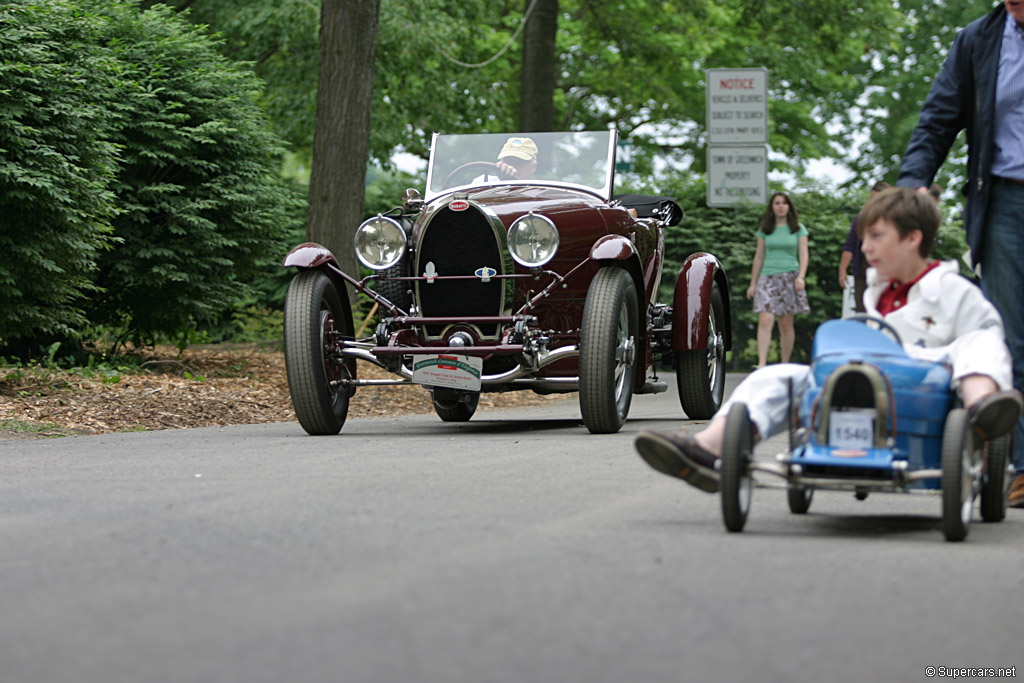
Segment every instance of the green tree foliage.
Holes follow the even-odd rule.
[[[0,343],[16,346],[16,340],[37,335],[67,335],[84,324],[83,297],[97,290],[91,279],[99,253],[112,244],[109,221],[117,211],[109,186],[114,164],[114,146],[101,134],[106,118],[105,104],[116,97],[105,76],[113,69],[110,58],[95,47],[101,27],[97,19],[73,13],[71,3],[59,1],[44,3],[5,3],[0,12],[0,240]]]
[[[862,116],[859,127],[866,135],[848,165],[861,176],[894,182],[897,177],[903,154],[918,120],[920,109],[958,31],[971,21],[989,12],[994,4],[989,0],[901,0],[900,5],[905,17],[887,40],[880,36],[870,43],[871,49],[865,56],[866,67],[859,92],[863,93],[863,107],[858,109]],[[936,179],[945,187],[958,187],[966,176],[965,167],[966,151],[962,135]],[[956,191],[947,195],[955,198]]]
[[[162,3],[182,12],[184,17],[195,24],[206,27],[221,38],[220,50],[231,60],[248,66],[267,84],[261,95],[261,100],[278,135],[300,153],[304,162],[308,164],[312,147],[318,78],[320,2],[308,0],[143,0],[140,5],[148,8]]]
[[[823,123],[847,115],[862,89],[863,56],[873,42],[888,41],[904,18],[888,0],[825,0],[814,4],[740,0],[693,0],[687,3],[651,2],[647,0],[560,0],[556,40],[555,129],[616,128],[634,137],[640,171],[653,154],[671,154],[685,167],[703,168],[704,68],[766,66],[772,74],[772,145],[792,162],[837,154]],[[386,166],[397,148],[424,156],[431,132],[500,132],[518,129],[522,59],[521,26],[530,1],[381,0],[370,151],[371,158]],[[311,144],[298,131],[312,131],[317,65],[313,3],[303,0],[169,0],[170,5],[188,9],[190,19],[225,34],[228,55],[254,62],[258,73],[268,80],[267,102],[276,125],[300,149]]]

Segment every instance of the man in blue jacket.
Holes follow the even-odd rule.
[[[965,230],[973,261],[981,264],[981,283],[983,291],[1003,316],[1008,346],[1013,358],[1015,388],[1024,390],[1024,276],[1024,0],[1005,0],[989,14],[971,23],[959,33],[923,105],[919,120],[906,151],[897,184],[927,190],[959,132],[966,129],[968,146],[968,174]],[[1017,475],[1011,484],[1009,505],[1024,508],[1024,417],[1015,428],[1013,460]]]

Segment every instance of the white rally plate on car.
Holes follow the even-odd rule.
[[[829,445],[835,447],[861,450],[870,448],[873,444],[874,436],[874,423],[875,411],[870,409],[833,411],[829,418]]]
[[[458,355],[413,355],[413,372],[412,381],[417,384],[430,386],[479,391],[481,387],[481,378],[483,361],[481,358]]]

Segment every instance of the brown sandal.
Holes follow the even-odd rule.
[[[719,458],[699,445],[691,434],[667,434],[651,431],[643,431],[636,438],[635,447],[643,459],[654,469],[668,476],[681,479],[697,488],[710,493],[718,493],[720,477],[718,470]]]
[[[1014,389],[992,393],[968,409],[968,415],[972,427],[985,440],[995,439],[1008,433],[1012,430],[1020,417],[1024,404],[1021,393]]]

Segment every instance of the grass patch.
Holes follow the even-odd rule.
[[[59,432],[61,428],[57,425],[52,423],[29,423],[14,419],[0,419],[0,429],[23,433],[45,434],[48,436],[62,436]]]

